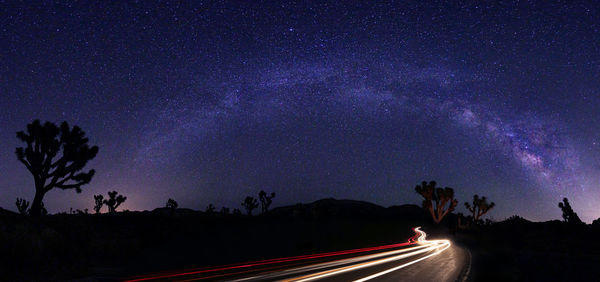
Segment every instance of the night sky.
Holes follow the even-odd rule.
[[[600,217],[600,8],[592,2],[551,1],[461,1],[373,3],[369,1],[319,1],[320,3],[277,1],[189,1],[185,2],[117,1],[46,2],[42,5],[0,1],[0,206],[15,210],[15,197],[34,198],[33,178],[15,156],[14,149],[21,144],[14,134],[35,119],[59,122],[64,120],[82,127],[101,152],[87,167],[97,169],[96,177],[81,192],[53,190],[44,197],[51,213],[93,207],[93,194],[116,190],[129,197],[120,209],[148,210],[163,206],[168,198],[175,198],[181,207],[204,210],[209,203],[237,209],[245,196],[263,190],[276,192],[275,206],[307,202],[329,197],[370,201],[384,206],[422,202],[413,187],[424,179],[455,188],[459,211],[465,212],[464,203],[476,193],[497,202],[490,216],[499,221],[515,213],[532,220],[560,219],[559,200],[567,196],[582,219],[588,222]]]

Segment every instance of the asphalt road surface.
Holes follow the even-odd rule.
[[[262,281],[277,281],[294,282],[317,281],[353,281],[357,282],[368,281],[457,281],[467,261],[467,254],[465,250],[452,244],[449,240],[426,240],[426,233],[418,227],[413,229],[416,234],[408,242],[375,247],[349,250],[259,261],[215,267],[189,270],[135,277],[127,281]]]

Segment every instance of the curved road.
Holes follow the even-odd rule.
[[[367,248],[267,260],[238,264],[137,277],[133,278],[128,281],[223,281],[276,281],[295,282],[318,281],[353,281],[357,282],[370,281],[456,281],[459,277],[467,257],[465,250],[451,244],[450,240],[427,240],[424,232],[418,227],[413,229],[416,234],[404,243]]]

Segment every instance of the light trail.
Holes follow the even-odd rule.
[[[378,277],[392,272],[398,270],[426,259],[439,254],[451,246],[450,240],[439,240],[427,241],[425,232],[421,231],[419,226],[413,230],[422,234],[417,239],[419,243],[426,243],[430,242],[440,247],[433,253],[423,257],[395,267],[382,271],[360,279],[353,281],[356,282],[361,282],[370,280]]]
[[[413,251],[426,248],[428,246],[417,246],[415,247],[375,254],[349,258],[345,259],[342,259],[330,262],[316,264],[303,267],[280,271],[275,273],[267,274],[253,277],[255,279],[264,279],[293,274],[317,270],[334,266],[345,265],[352,263],[356,263],[368,260],[377,258],[406,252]],[[242,281],[249,280],[246,278],[238,280],[233,281]],[[293,280],[281,280],[284,281],[296,281],[292,279]]]
[[[127,282],[133,282],[155,280],[172,278],[191,275],[239,269],[249,268],[258,266],[275,264],[289,262],[299,261],[329,257],[339,256],[358,253],[363,253],[373,251],[389,249],[401,247],[415,244],[415,242],[410,240],[404,243],[400,243],[381,246],[363,248],[314,254],[290,257],[262,260],[236,264],[232,264],[211,268],[202,268],[186,270],[181,272],[174,273],[160,274],[153,276],[133,278],[134,279],[124,280]]]
[[[348,272],[398,260],[433,251],[436,251],[433,253],[406,263],[366,277],[354,281],[359,282],[365,281],[387,274],[436,255],[449,248],[451,244],[448,240],[426,240],[426,233],[420,230],[420,226],[412,229],[419,234],[417,241],[418,244],[422,245],[422,248],[417,247],[406,249],[404,250],[410,250],[410,252],[403,254],[390,257],[373,261],[370,261],[353,265],[316,273],[291,279],[282,280],[286,282],[304,282],[322,279],[332,276]]]
[[[227,265],[218,267],[189,270],[177,273],[163,274],[146,277],[138,277],[127,281],[165,280],[182,279],[181,281],[194,281],[222,277],[233,277],[227,281],[259,281],[267,279],[288,282],[304,282],[324,279],[337,275],[409,258],[416,257],[407,262],[353,281],[358,282],[367,281],[385,275],[439,254],[451,246],[450,240],[426,240],[426,233],[420,230],[420,226],[412,229],[416,234],[407,241],[409,242],[381,246],[348,250],[274,259]],[[312,260],[331,257],[352,255],[357,254],[358,256],[347,257],[331,261],[315,263],[307,265]],[[252,276],[240,277],[255,272]],[[235,275],[241,278],[236,280]],[[390,250],[394,248],[402,249]],[[198,275],[202,277],[193,277]]]

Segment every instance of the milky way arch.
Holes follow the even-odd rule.
[[[248,84],[231,82],[212,89],[213,99],[206,98],[202,83],[196,86],[196,92],[169,102],[167,107],[162,109],[158,122],[173,123],[172,132],[150,132],[143,150],[146,154],[151,148],[192,136],[198,137],[219,127],[219,123],[242,113],[255,119],[268,119],[277,114],[302,115],[309,111],[306,107],[324,111],[334,108],[352,111],[359,111],[377,116],[392,111],[420,112],[427,117],[445,116],[467,130],[473,130],[498,146],[506,154],[537,178],[559,185],[568,180],[568,175],[577,169],[578,161],[576,153],[565,135],[563,126],[556,120],[546,120],[531,113],[516,113],[502,105],[493,105],[493,98],[486,103],[472,102],[474,96],[487,95],[476,90],[469,90],[469,86],[476,85],[482,81],[475,76],[458,75],[448,70],[427,68],[418,70],[405,66],[401,69],[395,68],[384,72],[380,69],[370,73],[370,68],[354,69],[343,67],[304,66],[300,68],[268,70],[257,73],[253,80],[248,78],[242,80]]]

